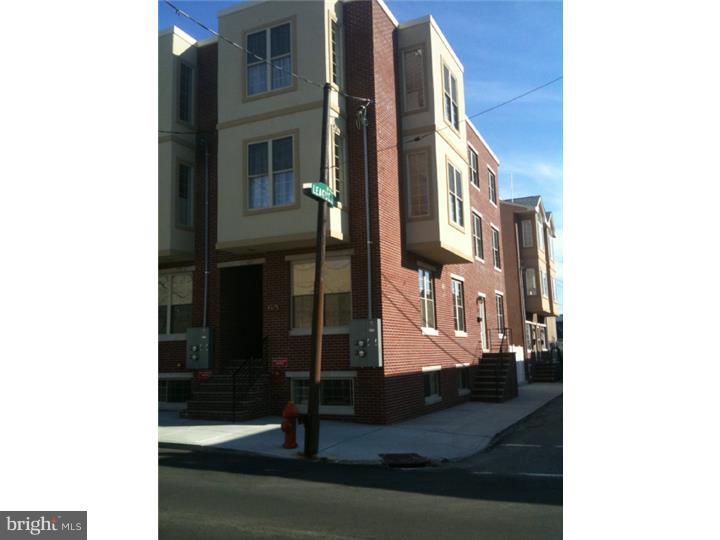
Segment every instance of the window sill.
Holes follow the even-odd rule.
[[[496,208],[497,208],[497,203],[493,202],[492,199],[488,199],[489,203]]]
[[[349,334],[349,326],[338,326],[336,327],[325,327],[323,331],[323,335],[334,335]],[[289,331],[289,336],[309,336],[313,333],[310,328],[294,328]]]
[[[430,405],[441,402],[443,398],[439,395],[435,394],[430,396],[425,397],[425,405]]]
[[[494,266],[494,270],[500,272],[502,272],[502,269],[498,267]]]
[[[437,329],[433,328],[425,327],[421,327],[421,331],[422,335],[431,336],[437,336],[439,335],[439,331]]]
[[[455,336],[458,337],[468,337],[468,334],[466,333],[468,332],[455,330]]]
[[[458,394],[459,396],[463,396],[467,395],[471,393],[471,390],[468,388],[461,388],[463,389],[458,389]]]
[[[186,336],[185,332],[180,334],[159,334],[158,339],[159,342],[165,342],[186,341]]]
[[[485,262],[486,261],[482,258],[475,256],[475,260],[478,262],[482,263],[483,265]]]
[[[319,414],[334,415],[346,415],[351,416],[355,414],[354,410],[354,406],[319,406]],[[307,405],[298,405],[298,411],[302,414],[307,414]]]

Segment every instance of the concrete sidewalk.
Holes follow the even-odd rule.
[[[380,453],[415,453],[433,460],[460,460],[485,449],[496,435],[515,424],[562,393],[562,383],[534,383],[519,387],[519,398],[503,403],[470,402],[441,411],[398,423],[384,426],[360,424],[325,420],[321,421],[319,458],[342,462],[369,463],[381,463]],[[281,417],[268,417],[236,423],[179,419],[176,412],[159,412],[159,444],[178,444],[231,450],[285,458],[297,458],[302,451],[304,430],[301,426],[298,430],[298,448],[290,450],[282,448],[283,434],[280,428]]]

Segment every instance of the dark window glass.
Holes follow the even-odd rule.
[[[289,23],[271,29],[271,56],[274,57],[290,53],[290,24]]]
[[[276,171],[284,170],[293,168],[293,152],[292,137],[285,137],[287,138],[277,139],[272,141],[273,146],[272,150],[273,160],[273,170]]]
[[[256,63],[266,59],[266,34],[264,30],[247,36],[247,63],[250,64]]]
[[[249,175],[251,176],[268,174],[268,143],[263,141],[262,143],[250,144],[248,148],[249,150]]]

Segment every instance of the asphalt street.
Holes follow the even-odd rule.
[[[467,538],[508,539],[562,538],[562,397],[541,409],[499,440],[492,448],[463,461],[416,469],[393,469],[382,467],[286,460],[224,452],[159,448],[159,517],[160,539],[201,539],[334,538],[338,539],[403,538],[463,539]]]

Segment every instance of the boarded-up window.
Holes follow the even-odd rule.
[[[532,222],[529,220],[522,220],[522,247],[533,247],[532,226]]]
[[[430,214],[429,201],[429,156],[426,150],[419,152],[412,152],[408,154],[409,198],[409,213],[410,217],[416,217],[427,216]]]
[[[405,111],[411,111],[420,109],[425,107],[424,68],[424,57],[422,48],[415,48],[404,53],[405,104]]]

